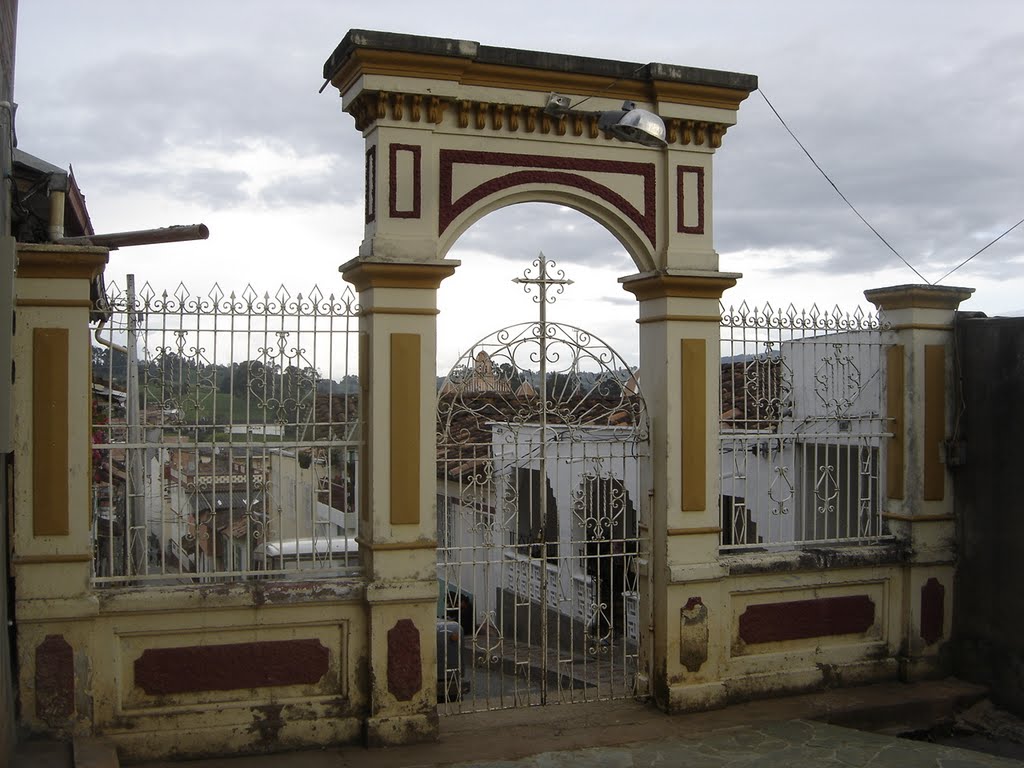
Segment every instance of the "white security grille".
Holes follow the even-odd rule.
[[[889,432],[882,405],[885,389],[882,318],[873,313],[811,310],[752,308],[746,304],[722,310],[721,408],[720,412],[722,549],[783,548],[804,544],[876,541],[884,535],[881,491],[882,451]]]

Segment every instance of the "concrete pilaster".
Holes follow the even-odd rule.
[[[719,415],[717,406],[720,383],[719,298],[740,276],[732,273],[668,270],[624,278],[621,283],[640,301],[640,381],[651,418],[650,507],[647,521],[650,552],[641,575],[642,601],[651,611],[642,650],[650,673],[649,689],[660,707],[674,712],[722,705],[725,692],[718,680],[722,649],[710,639],[719,636],[718,627],[729,619],[718,610],[723,570],[718,561],[720,534],[718,447]]]
[[[387,745],[437,738],[435,621],[437,613],[435,432],[436,428],[436,291],[441,281],[452,274],[458,262],[410,263],[357,260],[342,266],[343,276],[358,289],[360,302],[360,405],[364,432],[360,482],[359,547],[367,580],[369,695],[370,709],[365,737],[369,745]]]
[[[19,683],[22,725],[35,732],[65,733],[87,726],[91,715],[88,695],[91,631],[76,620],[96,613],[96,604],[90,593],[92,550],[91,527],[91,348],[89,332],[90,283],[108,261],[106,248],[19,244],[16,290],[16,327],[13,352],[15,375],[13,391],[14,480],[13,571],[17,586],[15,614],[18,618]]]
[[[905,584],[901,674],[906,680],[948,674],[948,661],[942,651],[949,639],[952,625],[955,548],[955,530],[951,467],[957,462],[959,449],[955,433],[956,414],[953,319],[958,306],[974,292],[969,288],[926,285],[902,285],[865,291],[866,298],[878,307],[889,330],[891,343],[886,352],[886,408],[892,437],[888,446],[885,471],[886,500],[883,515],[889,528],[906,546],[909,556]]]

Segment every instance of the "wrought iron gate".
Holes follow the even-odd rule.
[[[641,616],[636,561],[643,545],[639,535],[644,489],[639,478],[648,440],[646,410],[633,372],[610,347],[580,328],[546,321],[546,307],[570,280],[548,277],[550,263],[542,255],[534,262],[540,276],[517,278],[526,290],[538,289],[539,321],[507,327],[481,340],[454,366],[438,393],[438,526],[439,630],[448,640],[438,645],[439,693],[443,713],[628,697],[635,694]]]

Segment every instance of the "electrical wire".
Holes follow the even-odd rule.
[[[843,193],[836,184],[822,168],[791,129],[765,94],[763,89],[758,88],[759,93],[779,121],[810,161],[845,203],[882,243],[924,282],[929,284],[931,283],[884,238],[865,218]]]
[[[1010,227],[983,247],[938,279],[935,284],[940,283],[955,272],[1007,235],[1019,226],[1024,223],[1024,217],[1015,224]]]
[[[641,64],[627,76],[617,78],[611,82],[597,93],[585,97],[568,108],[571,110],[575,109],[580,105],[594,97],[602,95],[624,79],[630,79],[634,78],[649,65],[645,64]]]

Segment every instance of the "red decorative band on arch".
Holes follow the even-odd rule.
[[[457,217],[478,202],[495,193],[518,186],[533,184],[555,184],[585,191],[617,209],[646,235],[652,246],[656,243],[657,228],[655,211],[656,173],[654,163],[645,163],[461,150],[440,150],[439,187],[440,196],[438,234],[443,234]],[[455,200],[452,199],[454,169],[455,165],[514,167],[523,169],[500,176],[478,185]],[[604,184],[579,174],[590,172],[639,177],[643,182],[644,208],[642,212],[620,194]]]

